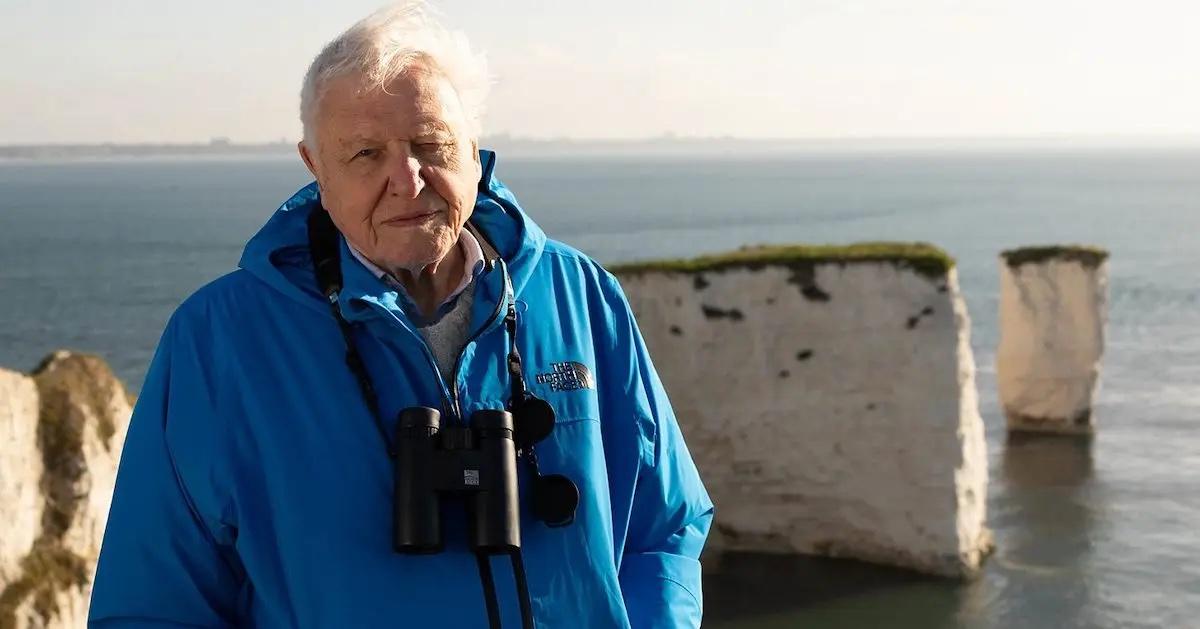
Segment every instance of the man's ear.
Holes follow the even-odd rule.
[[[313,175],[314,179],[321,180],[316,165],[316,157],[302,139],[297,145],[298,152],[309,172]]]
[[[476,181],[482,177],[482,166],[479,151],[478,138],[472,140],[472,158],[474,162],[476,170]]]

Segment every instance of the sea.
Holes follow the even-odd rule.
[[[547,233],[607,263],[728,251],[749,244],[921,240],[943,247],[957,259],[960,284],[970,310],[981,409],[987,428],[991,480],[987,516],[998,546],[979,578],[968,582],[933,579],[849,561],[747,554],[727,558],[705,577],[706,628],[1200,628],[1200,147],[1052,147],[1047,148],[813,149],[764,154],[500,156],[497,172]],[[48,353],[62,347],[101,355],[136,393],[167,318],[189,293],[235,267],[244,244],[290,194],[310,180],[298,158],[281,156],[178,157],[0,162],[0,367],[29,371]],[[1111,251],[1109,319],[1094,439],[1007,437],[997,400],[995,369],[1000,251],[1010,247],[1053,243],[1095,244]]]

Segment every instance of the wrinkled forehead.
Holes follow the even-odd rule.
[[[469,127],[461,101],[451,82],[440,72],[415,64],[384,86],[376,85],[357,73],[330,80],[321,98],[316,117],[317,135],[332,139],[367,137],[409,138],[432,135],[461,135],[469,133]]]

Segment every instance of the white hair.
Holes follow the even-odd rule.
[[[418,63],[425,64],[441,73],[452,85],[460,100],[473,136],[479,138],[485,101],[490,84],[485,56],[473,51],[463,33],[446,29],[431,16],[424,0],[406,0],[382,8],[352,26],[325,46],[312,62],[306,74],[301,92],[300,116],[303,126],[304,142],[311,145],[315,139],[315,120],[317,107],[327,85],[331,80],[350,75],[362,75],[367,89],[386,90],[387,85]]]

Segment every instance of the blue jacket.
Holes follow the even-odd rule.
[[[448,511],[445,553],[428,556],[398,555],[391,548],[392,468],[375,423],[345,362],[344,340],[315,283],[306,237],[306,216],[320,206],[314,183],[285,202],[246,247],[238,269],[197,291],[171,317],[149,370],[126,439],[93,589],[89,627],[485,627],[487,617],[475,559],[465,546],[465,518]],[[702,619],[700,553],[714,513],[618,282],[592,259],[545,236],[494,174],[495,155],[484,150],[482,178],[472,221],[506,262],[518,308],[518,345],[530,391],[555,407],[558,425],[536,448],[542,474],[564,473],[580,487],[581,499],[573,525],[550,529],[530,514],[527,471],[521,466],[523,548],[536,624],[542,627],[696,627]],[[341,242],[344,288],[339,299],[376,388],[389,434],[399,410],[411,406],[440,407],[450,388],[438,374],[433,358],[395,293],[354,259]],[[456,378],[463,412],[504,407],[510,395],[505,359],[509,337],[496,308],[505,300],[503,264],[478,275],[471,330],[483,329],[463,350]],[[511,567],[499,558],[494,563],[504,627],[521,626]],[[595,375],[589,389],[563,385],[552,376],[556,363],[580,362]]]

